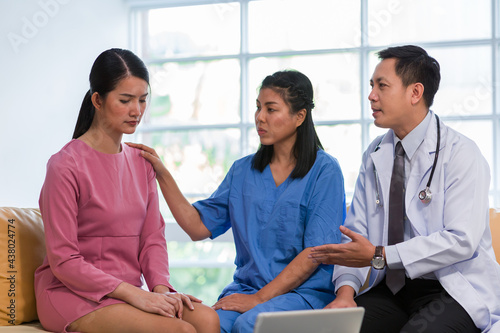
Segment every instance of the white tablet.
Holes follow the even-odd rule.
[[[325,333],[359,333],[364,314],[364,308],[360,307],[352,308],[328,309],[288,311],[270,312],[261,313],[258,315],[254,329],[254,333]]]

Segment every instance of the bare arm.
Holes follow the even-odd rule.
[[[260,290],[257,293],[262,300],[266,301],[279,295],[289,292],[289,291],[298,287],[309,278],[319,265],[308,260],[308,256],[310,252],[310,248],[306,248],[293,259],[278,276]]]
[[[211,236],[211,233],[202,222],[198,212],[187,200],[183,195],[172,176],[160,159],[155,150],[142,144],[127,143],[127,145],[136,148],[141,149],[141,154],[145,159],[151,163],[156,173],[156,177],[163,195],[175,219],[179,225],[190,237],[194,241],[205,239]]]
[[[354,300],[355,291],[352,287],[345,285],[338,289],[337,294],[335,300],[328,304],[325,308],[341,308],[356,307],[357,305],[355,301]]]
[[[213,307],[215,309],[221,309],[235,311],[242,313],[247,311],[259,304],[267,301],[275,297],[286,293],[296,288],[309,278],[319,265],[308,258],[310,252],[310,248],[306,248],[293,259],[278,276],[253,295],[239,294],[233,294],[223,298],[216,303]]]
[[[163,173],[157,173],[157,178],[163,195],[175,219],[179,225],[190,237],[194,241],[205,239],[211,236],[211,233],[202,222],[198,212],[187,200],[182,194],[175,181],[168,170],[165,168]]]

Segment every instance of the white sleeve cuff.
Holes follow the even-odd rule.
[[[400,256],[395,244],[390,246],[385,246],[385,249],[386,263],[389,269],[404,269],[404,267]]]
[[[338,289],[343,286],[347,285],[352,287],[355,291],[356,295],[358,293],[360,288],[362,284],[360,280],[354,275],[350,274],[344,274],[340,276],[335,280],[335,293],[337,293]]]

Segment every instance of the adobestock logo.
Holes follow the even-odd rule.
[[[41,0],[37,2],[41,10],[36,11],[31,17],[31,19],[25,16],[21,17],[22,25],[20,33],[9,32],[7,36],[12,47],[15,53],[18,53],[21,45],[26,44],[35,37],[36,37],[40,30],[48,24],[51,18],[55,17],[59,12],[61,5],[66,5],[72,0]]]

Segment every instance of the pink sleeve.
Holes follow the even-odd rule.
[[[115,290],[122,281],[106,273],[85,261],[79,250],[78,237],[78,225],[77,221],[79,192],[78,174],[74,160],[67,155],[59,153],[53,156],[48,162],[46,178],[40,196],[39,202],[45,230],[47,258],[53,273],[65,286],[75,293],[94,302],[100,302],[104,296]]]
[[[148,162],[148,187],[149,191],[147,211],[140,239],[140,251],[139,260],[143,274],[149,289],[151,290],[158,285],[163,285],[168,287],[171,291],[175,291],[169,281],[169,266],[167,249],[165,235],[165,223],[159,209],[159,202],[156,179],[154,171]]]

